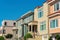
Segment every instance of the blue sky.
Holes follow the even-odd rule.
[[[35,7],[40,6],[42,6],[43,2],[47,1],[45,0],[0,0],[0,27],[1,25],[2,20],[16,20],[22,15],[30,10],[32,10],[33,11]]]

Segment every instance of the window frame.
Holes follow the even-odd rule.
[[[57,24],[58,23],[58,19],[53,19],[53,20],[50,20],[50,27],[52,29],[58,28],[58,24]],[[55,23],[54,24],[52,23],[53,22],[53,20],[55,20]],[[55,27],[51,27],[51,26],[55,26]],[[51,24],[53,24],[51,25]]]
[[[56,13],[59,9],[60,10],[60,1],[54,4],[54,10]],[[59,4],[59,8],[58,10],[57,8],[57,4]]]
[[[38,18],[41,18],[43,15],[43,8],[41,7],[38,11]]]
[[[40,23],[40,31],[43,31],[46,30],[46,21],[44,21]],[[42,27],[42,30],[41,29]]]

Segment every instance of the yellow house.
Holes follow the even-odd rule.
[[[40,40],[48,40],[48,6],[47,2],[45,2],[42,7],[37,7],[34,11],[34,21],[35,21],[39,22],[36,24],[38,25],[37,28],[37,35],[41,36],[40,37]],[[39,40],[39,39],[38,38],[38,40]]]

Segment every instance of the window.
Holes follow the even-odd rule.
[[[38,18],[42,17],[43,16],[43,12],[41,11],[39,12],[38,13]]]
[[[3,34],[5,34],[6,30],[3,30]]]
[[[46,22],[44,21],[45,22],[41,22],[40,25],[40,29],[41,31],[46,30]]]
[[[29,28],[29,31],[31,31],[31,25]]]
[[[42,17],[43,15],[42,7],[39,11],[38,9],[38,18]]]
[[[16,26],[16,23],[14,21],[13,25]]]
[[[50,28],[54,28],[58,27],[58,20],[56,18],[55,20],[51,20],[50,23]]]
[[[16,31],[16,34],[18,34],[18,31]]]
[[[56,11],[60,9],[59,5],[60,7],[60,2],[58,2],[54,4],[54,11]]]
[[[7,22],[5,22],[4,24],[6,27],[7,23]]]

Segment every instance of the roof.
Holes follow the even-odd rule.
[[[17,21],[21,19],[23,19],[31,15],[31,14],[35,14],[33,13],[35,12],[29,11],[28,12],[21,16]]]

